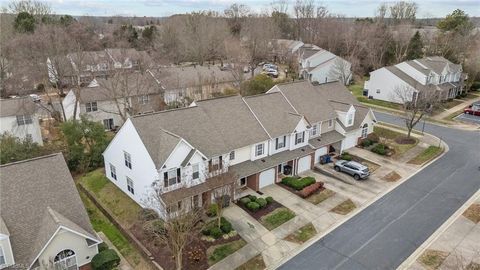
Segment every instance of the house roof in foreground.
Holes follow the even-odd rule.
[[[31,115],[35,113],[36,109],[36,105],[28,95],[24,97],[13,98],[7,99],[0,99],[0,117],[4,117],[22,115]]]
[[[62,226],[82,234],[89,238],[101,242],[97,237],[90,223],[88,216],[62,154],[58,153],[27,160],[1,165],[0,170],[1,177],[0,182],[0,214],[10,234],[10,240],[16,263],[30,265],[55,232]]]
[[[276,86],[283,94],[295,109],[297,113],[304,115],[310,123],[314,123],[335,118],[336,114],[328,99],[321,95],[309,81],[304,80],[295,82],[280,84]]]
[[[142,140],[150,153],[156,152],[157,138],[159,132],[167,131],[184,139],[203,154],[209,157],[225,154],[234,149],[250,145],[262,141],[268,140],[268,136],[245,104],[240,96],[230,96],[195,102],[196,106],[143,115],[136,116],[131,119]],[[174,142],[170,141],[170,147]]]

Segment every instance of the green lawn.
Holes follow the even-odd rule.
[[[419,141],[417,138],[412,137],[415,141],[415,143],[411,144],[400,144],[396,142],[395,141],[396,138],[400,137],[404,137],[407,135],[390,129],[381,127],[379,126],[375,126],[374,128],[374,132],[380,137],[386,139],[386,144],[390,147],[394,149],[395,153],[395,154],[391,157],[396,159],[402,156],[403,154],[417,145]]]
[[[408,163],[413,164],[420,165],[425,163],[431,160],[439,155],[443,152],[443,149],[441,147],[433,146],[429,146],[428,148],[424,150],[424,151],[408,162]]]
[[[381,127],[376,125],[375,127],[374,125],[374,132],[380,137],[384,137],[382,138],[393,140],[401,136],[405,136],[404,134],[387,128]]]
[[[360,81],[362,82],[357,82],[348,86],[348,88],[354,96],[358,97],[362,97],[363,93],[364,81]]]
[[[266,267],[265,263],[261,254],[259,254],[240,266],[235,269],[236,270],[262,270],[266,269]]]
[[[317,232],[315,228],[312,223],[309,223],[286,237],[285,240],[301,244],[304,243],[311,238],[317,234]]]
[[[219,245],[208,248],[207,253],[208,261],[209,265],[212,265],[220,261],[225,258],[229,255],[232,254],[247,244],[243,239],[238,240],[228,243]]]
[[[96,199],[115,216],[116,220],[129,229],[138,219],[138,214],[141,209],[141,207],[106,178],[102,169],[98,169],[87,174],[79,179],[79,183],[85,188],[96,195]]]
[[[306,200],[313,204],[317,205],[318,204],[329,198],[335,194],[335,192],[326,188],[321,191],[313,194],[306,198]]]
[[[136,269],[151,269],[148,263],[144,259],[136,248],[132,246],[122,233],[118,230],[116,226],[110,222],[90,200],[80,191],[80,195],[89,216],[92,225],[95,231],[99,232],[103,232],[106,236],[131,265]]]
[[[349,213],[356,208],[355,204],[349,199],[346,200],[338,205],[329,211],[339,214],[344,215],[345,215]]]
[[[385,101],[372,99],[368,99],[368,97],[363,96],[364,81],[368,79],[368,77],[365,77],[364,80],[355,83],[348,86],[348,88],[351,92],[357,99],[358,101],[363,103],[368,104],[379,106],[391,109],[402,110],[402,106],[399,104],[394,103]]]
[[[295,214],[290,210],[284,207],[282,207],[276,209],[270,213],[262,217],[260,221],[262,225],[266,227],[268,230],[272,230],[276,228],[282,224],[295,217]]]

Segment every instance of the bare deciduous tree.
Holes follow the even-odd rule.
[[[405,123],[405,125],[408,131],[407,138],[410,138],[411,132],[414,127],[427,115],[432,112],[433,109],[437,107],[441,100],[440,93],[434,89],[430,90],[424,89],[419,91],[414,88],[410,86],[396,86],[393,93],[395,99],[399,101],[402,105],[403,111],[403,116]]]
[[[351,76],[351,64],[345,60],[339,57],[337,57],[334,61],[334,63],[328,74],[331,77],[336,78],[345,85],[346,85],[350,82]]]
[[[235,190],[235,180],[238,179],[237,175],[229,171],[227,171],[215,176],[219,182],[226,183],[231,183],[220,187],[213,190],[212,193],[214,200],[218,207],[217,210],[217,224],[220,229],[221,223],[221,219],[223,215],[223,211],[225,206],[233,199]]]

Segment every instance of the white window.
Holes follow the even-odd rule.
[[[256,146],[256,150],[255,152],[256,156],[260,156],[264,154],[264,144],[257,144]]]
[[[281,148],[285,147],[286,143],[286,136],[283,136],[283,138],[276,138],[276,145],[275,149],[277,150]]]
[[[295,144],[300,144],[304,142],[304,134],[305,132],[304,131],[300,133],[296,133],[295,136]]]
[[[57,270],[76,270],[78,269],[75,252],[69,249],[60,252],[55,256],[54,261],[54,269]]]
[[[328,126],[329,128],[333,126],[333,121],[331,118],[328,122]]]
[[[98,110],[97,106],[97,102],[89,102],[85,104],[86,108],[86,112],[93,112]]]
[[[235,158],[235,151],[231,151],[229,155],[229,159],[232,160],[236,159]]]
[[[131,179],[128,177],[126,177],[127,187],[128,191],[133,194],[134,194],[134,187],[132,179]]]
[[[368,134],[368,126],[369,125],[365,124],[362,129],[362,138],[367,138]]]
[[[20,116],[16,116],[17,121],[17,125],[21,125],[32,124],[32,119],[31,115],[18,115]]]
[[[125,166],[131,169],[132,169],[131,155],[128,153],[124,151]]]
[[[0,246],[0,268],[6,264],[6,262],[2,246]]]
[[[314,124],[312,127],[311,131],[311,135],[312,137],[317,135],[318,133],[318,128],[317,124]]]
[[[110,169],[111,177],[116,180],[117,180],[116,169],[114,165],[110,164],[108,165],[110,165]]]
[[[195,164],[193,165],[192,166],[192,176],[193,180],[195,180],[199,178],[199,164]]]
[[[347,115],[347,126],[351,126],[353,123],[353,115],[354,114],[350,113],[348,114]]]
[[[175,184],[180,183],[180,168],[174,168],[176,169],[172,169],[167,172],[164,172],[164,186],[167,187]]]
[[[149,101],[149,96],[147,95],[141,95],[143,96],[139,96],[138,99],[138,103],[143,105],[148,103]]]

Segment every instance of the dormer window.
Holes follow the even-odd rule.
[[[353,113],[348,113],[347,116],[347,126],[349,126],[353,125]]]
[[[260,156],[264,154],[264,145],[263,143],[261,144],[257,144],[255,148],[255,154],[256,156]]]
[[[313,126],[312,124],[312,128],[310,133],[312,137],[317,135],[318,133],[318,128],[317,124],[314,124]]]
[[[304,131],[300,133],[296,133],[295,136],[295,143],[296,145],[299,144],[303,143],[305,138],[304,139],[304,134],[305,132]]]

